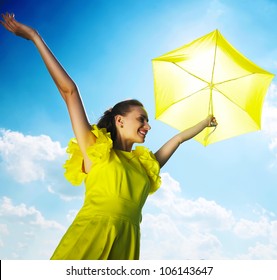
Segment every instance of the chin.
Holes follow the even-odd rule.
[[[145,141],[145,139],[139,139],[141,140],[137,140],[136,143],[144,143]]]

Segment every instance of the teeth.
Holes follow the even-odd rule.
[[[143,131],[139,131],[139,133],[145,136],[146,134],[147,133]]]

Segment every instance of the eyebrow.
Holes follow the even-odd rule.
[[[149,121],[149,120],[147,116],[143,114],[140,114],[140,117],[142,117],[147,120],[148,123]]]

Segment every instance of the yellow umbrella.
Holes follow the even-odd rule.
[[[216,130],[211,134],[212,128],[207,128],[194,138],[205,146],[209,144],[245,133],[261,129],[261,117],[263,101],[268,88],[274,75],[264,70],[249,60],[239,52],[222,36],[218,30],[216,30],[182,47],[167,53],[152,60],[154,77],[154,86],[156,109],[156,118],[164,122],[181,131],[192,126],[202,120],[209,114],[213,114],[216,118],[219,124]]]

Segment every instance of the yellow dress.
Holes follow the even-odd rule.
[[[149,194],[154,192],[160,187],[159,165],[153,154],[145,147],[139,146],[131,152],[127,152],[113,149],[113,144],[109,133],[104,129],[98,129],[96,125],[92,125],[92,132],[97,138],[96,143],[87,149],[87,153],[93,163],[93,166],[88,174],[82,172],[83,157],[75,138],[70,140],[67,152],[71,155],[65,164],[65,177],[74,185],[80,185],[84,179],[86,190],[84,204],[71,225],[61,240],[51,259],[75,260],[88,259],[94,260],[121,259],[130,260],[139,259],[140,245],[140,233],[141,211],[144,204]]]

